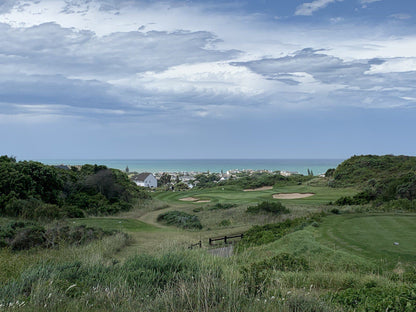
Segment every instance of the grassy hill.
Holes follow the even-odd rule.
[[[372,155],[364,155],[360,156],[354,156],[339,164],[334,173],[333,176],[336,186],[359,185],[367,185],[368,181],[373,179],[377,181],[399,177],[410,172],[416,172],[416,157],[408,156],[400,156],[386,155],[382,156]]]

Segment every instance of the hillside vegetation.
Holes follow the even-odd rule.
[[[387,165],[383,161],[394,156],[355,156],[333,172],[337,177],[323,177],[282,179],[264,174],[233,182],[228,185],[219,183],[182,191],[158,191],[141,205],[134,205],[135,199],[148,197],[119,171],[100,166],[85,165],[78,169],[61,169],[34,162],[16,162],[13,158],[2,157],[0,169],[1,202],[0,235],[0,311],[199,311],[366,312],[395,311],[416,312],[416,276],[415,213],[402,212],[416,206],[416,201],[412,200],[412,168],[409,164]],[[328,204],[338,200],[367,202],[369,194],[374,205],[336,207]],[[376,206],[389,193],[393,199],[380,203],[391,210],[389,214],[365,208]],[[50,221],[71,215],[70,211],[80,211],[87,217]],[[377,169],[366,169],[364,158],[378,161]],[[232,257],[221,258],[219,252],[224,249],[233,250]],[[310,196],[276,198],[276,195],[295,195],[309,194]],[[245,191],[247,185],[270,187]],[[231,242],[237,244],[230,248],[219,248]],[[118,211],[116,216],[107,216]]]
[[[395,200],[405,200],[412,201],[416,199],[416,157],[387,155],[383,156],[368,155],[364,156],[354,156],[340,164],[333,173],[333,180],[330,185],[337,187],[349,186],[353,185],[362,189],[362,192],[352,197],[344,197],[339,199],[336,203],[341,205],[352,204],[358,205],[368,203],[372,201],[378,204],[378,205]]]
[[[53,166],[48,166],[38,162],[30,161],[22,161],[18,162],[13,158],[5,156],[0,156],[0,216],[19,217],[30,219],[53,219],[65,217],[82,217],[86,215],[95,215],[110,214],[131,209],[134,202],[141,198],[149,198],[148,194],[140,189],[121,171],[103,166],[91,165],[84,165],[80,169],[73,167],[64,169]]]

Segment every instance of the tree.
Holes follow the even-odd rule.
[[[165,172],[164,172],[160,178],[159,181],[159,185],[162,186],[170,183],[171,181],[172,176],[169,174]]]

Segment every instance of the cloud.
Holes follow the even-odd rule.
[[[412,19],[412,15],[405,13],[396,13],[398,14],[393,14],[389,16],[393,18],[395,19],[402,20]]]
[[[370,108],[390,108],[400,106],[405,106],[409,104],[402,98],[415,96],[416,92],[412,86],[416,81],[416,60],[406,58],[396,59],[378,59],[345,61],[339,58],[325,54],[325,52],[311,49],[305,49],[281,58],[268,59],[246,62],[232,63],[236,66],[244,66],[269,80],[286,84],[287,88],[276,88],[275,92],[286,104],[290,97],[295,100],[296,104],[292,104],[293,107],[316,105],[330,107],[336,101],[337,106],[358,106]]]
[[[383,0],[360,0],[361,4],[365,4],[377,2],[381,1]]]
[[[314,12],[324,8],[330,4],[339,1],[337,2],[341,2],[344,0],[315,0],[315,1],[308,3],[304,3],[298,7],[297,8],[295,12],[295,15],[307,16],[311,16]]]

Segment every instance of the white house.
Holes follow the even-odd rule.
[[[151,173],[141,173],[132,177],[133,181],[139,186],[147,187],[152,188],[156,188],[157,186],[157,180],[155,176]]]

